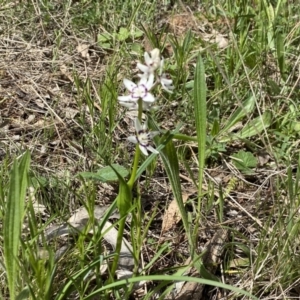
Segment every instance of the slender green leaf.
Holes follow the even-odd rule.
[[[82,178],[89,179],[93,179],[98,180],[102,182],[111,182],[118,181],[118,177],[114,171],[111,166],[107,166],[100,169],[96,172],[82,172],[77,175],[81,176]],[[129,174],[128,170],[124,167],[117,164],[112,164],[113,168],[117,171],[122,178],[124,178],[129,175]]]
[[[12,169],[10,176],[10,180],[8,198],[7,198],[4,221],[4,258],[10,295],[10,299],[16,299],[16,280],[18,277],[18,262],[17,258],[19,249],[21,230],[24,213],[25,200],[27,185],[30,160],[30,156],[29,152],[26,152],[19,161],[15,160]]]
[[[126,286],[130,283],[145,281],[178,281],[191,282],[195,282],[206,285],[214,286],[233,291],[239,295],[244,295],[252,299],[257,300],[259,299],[252,295],[248,292],[230,285],[205,279],[193,277],[184,276],[166,275],[153,275],[149,276],[140,276],[132,278],[128,278],[123,280],[119,280],[111,284],[106,285],[100,289],[96,290],[82,300],[87,300],[92,299],[101,292],[106,290],[113,289],[119,286]]]
[[[136,174],[135,180],[137,180],[146,169],[153,160],[157,154],[152,153],[152,154],[148,156],[139,168]],[[162,138],[161,140],[163,140],[156,148],[159,152],[163,149],[168,142],[171,141],[174,135],[171,133],[167,132]],[[148,123],[149,127],[153,130],[155,131],[159,131],[159,127],[155,124],[154,120],[151,120],[151,118],[149,118]]]
[[[60,290],[57,294],[55,300],[62,300],[69,299],[70,294],[75,290],[74,286],[79,282],[83,282],[84,277],[92,270],[98,266],[103,264],[105,260],[107,260],[113,256],[114,255],[110,255],[106,256],[100,255],[100,257],[99,257],[90,263],[88,264],[77,272],[64,284],[63,285]]]
[[[182,196],[181,186],[179,174],[179,165],[175,147],[173,141],[171,140],[166,144],[165,148],[160,151],[160,154],[167,174],[172,188],[173,194],[177,203],[178,207],[180,211],[183,222],[187,235],[190,235],[187,215],[186,210],[185,210],[183,201]]]
[[[261,117],[259,116],[252,120],[246,125],[245,125],[243,129],[236,134],[236,137],[243,139],[251,137],[260,133],[266,128],[268,128],[271,124],[272,114],[270,111],[266,111]]]
[[[113,169],[117,176],[119,180],[119,192],[117,198],[117,206],[119,210],[121,218],[119,225],[117,240],[116,248],[115,249],[116,256],[114,258],[110,272],[110,274],[114,274],[117,269],[120,254],[123,238],[124,231],[125,227],[126,217],[130,210],[132,206],[132,196],[131,189],[129,186],[115,168],[111,165],[112,170]],[[110,280],[113,280],[113,277],[111,277]]]
[[[219,142],[223,143],[234,140],[241,139],[245,139],[256,135],[260,133],[266,128],[268,128],[271,124],[272,117],[272,113],[270,111],[266,111],[261,117],[259,116],[255,118],[245,125],[244,128],[235,134],[225,136],[220,139],[219,138]]]
[[[193,235],[194,239],[193,238],[192,258],[195,259],[194,255],[195,255],[194,250],[196,247],[196,238],[200,222],[201,210],[201,206],[202,186],[205,161],[206,134],[206,125],[207,121],[206,108],[206,87],[205,70],[201,55],[200,53],[198,56],[195,73],[194,84],[194,92],[193,96],[195,111],[196,130],[197,134],[198,152],[198,162],[199,166],[198,175],[198,201],[197,208],[198,210],[197,219],[195,222],[196,225],[194,229]],[[201,272],[202,264],[197,264],[197,268],[199,272]],[[200,274],[206,278],[206,274]]]
[[[200,257],[195,253],[196,246],[197,234],[200,222],[201,210],[201,206],[202,186],[205,163],[205,159],[206,137],[206,125],[207,121],[206,106],[206,87],[205,70],[203,62],[200,53],[198,56],[196,67],[194,83],[194,98],[195,116],[197,137],[198,149],[198,162],[199,166],[198,177],[198,203],[197,207],[198,211],[197,218],[195,221],[195,225],[193,233],[193,238],[191,238],[191,258],[195,261],[194,265],[197,269],[203,278],[217,281],[218,279],[206,269],[202,262]]]
[[[199,197],[201,194],[202,184],[203,178],[203,174],[205,162],[205,157],[206,135],[206,117],[207,119],[206,110],[206,88],[205,71],[203,62],[200,53],[197,60],[197,62],[194,83],[194,101],[195,113],[196,127],[198,143],[198,152],[199,174],[198,173],[199,181]]]
[[[30,298],[29,296],[30,294],[29,288],[27,287],[25,287],[19,294],[16,298],[16,300],[26,300]]]
[[[252,112],[255,106],[255,97],[256,96],[252,95],[246,101],[242,103],[242,106],[236,109],[236,110],[231,116],[224,127],[221,129],[219,134],[221,135],[225,133],[226,134],[230,128],[231,128],[238,122],[243,118]]]
[[[277,58],[278,64],[282,78],[285,79],[286,77],[286,73],[285,58],[284,41],[284,37],[282,33],[277,33],[276,36],[276,44]]]
[[[191,30],[188,30],[188,31],[184,39],[182,47],[183,53],[186,54],[190,52],[190,49],[192,44],[191,40],[192,36]]]

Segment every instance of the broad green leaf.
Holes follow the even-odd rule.
[[[247,124],[240,131],[235,134],[225,136],[220,139],[219,138],[219,142],[223,143],[227,142],[231,140],[231,141],[239,139],[245,139],[256,135],[260,133],[266,128],[268,128],[271,124],[272,117],[272,113],[270,111],[266,111],[261,117],[259,116],[252,120]]]
[[[232,162],[236,168],[243,172],[244,173],[249,175],[253,173],[254,172],[250,169],[257,166],[257,160],[255,156],[250,152],[244,151],[242,150],[237,153],[232,155]]]
[[[219,134],[221,135],[223,134],[227,134],[228,130],[231,128],[238,122],[243,118],[248,115],[252,112],[255,106],[255,97],[256,96],[252,95],[246,101],[242,103],[242,106],[236,109],[236,110],[231,116],[223,128],[221,129]]]
[[[97,41],[98,45],[104,48],[111,48],[111,44],[114,39],[114,36],[115,34],[102,33],[97,35]]]
[[[97,38],[99,43],[103,43],[111,40],[112,38],[112,36],[107,33],[101,33],[103,34],[98,34]]]
[[[10,295],[10,299],[16,299],[16,280],[18,277],[18,255],[21,231],[22,224],[24,215],[25,199],[28,180],[28,175],[30,160],[30,156],[29,152],[26,152],[19,161],[15,160],[11,171],[10,178],[8,198],[7,198],[4,221],[3,228],[4,226],[4,258],[8,283]]]
[[[194,80],[189,80],[191,81],[187,81],[184,86],[186,86],[184,87],[188,90],[192,90],[194,87]]]
[[[127,28],[121,27],[117,36],[118,40],[121,41],[125,41],[129,36],[129,32]]]
[[[262,116],[257,117],[249,122],[249,123],[245,125],[243,129],[236,134],[236,137],[243,139],[251,137],[260,133],[261,132],[266,128],[268,128],[271,124],[272,113],[270,111],[266,111]]]
[[[195,137],[179,133],[178,134],[174,134],[173,137],[173,139],[175,139],[183,141],[192,142],[190,141],[196,142],[198,141],[197,137]]]
[[[292,126],[295,131],[299,133],[300,131],[300,122],[292,122]]]
[[[139,55],[142,51],[142,47],[140,43],[132,43],[131,48],[131,52],[132,52]]]
[[[127,184],[120,174],[117,173],[117,170],[115,170],[117,175],[118,175],[119,181],[119,192],[117,198],[117,206],[119,210],[120,214],[121,217],[125,217],[131,208],[132,204],[132,196],[131,191]]]
[[[132,33],[133,37],[138,38],[138,37],[142,37],[144,34],[144,32],[136,28],[134,32]]]
[[[90,172],[82,172],[78,174],[83,178],[88,179],[93,179],[98,180],[102,182],[111,182],[118,181],[119,177],[117,175],[115,171],[117,171],[120,176],[124,179],[125,177],[129,175],[129,173],[127,169],[117,164],[112,164],[112,166],[107,166],[98,170],[96,173]]]
[[[220,130],[220,126],[219,121],[218,119],[214,119],[213,125],[211,130],[211,134],[213,137],[217,135],[218,134]]]
[[[30,292],[28,287],[25,287],[19,294],[16,298],[16,300],[25,300],[30,299]]]

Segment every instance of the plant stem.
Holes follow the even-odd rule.
[[[132,190],[135,180],[138,167],[140,156],[140,151],[139,144],[137,144],[136,147],[136,151],[134,159],[134,161],[132,169],[131,176],[127,184],[130,189],[131,190]],[[139,99],[138,102],[138,118],[141,123],[142,115],[142,99]]]
[[[110,283],[114,281],[114,275],[117,269],[120,253],[123,240],[123,235],[125,227],[126,220],[126,216],[125,216],[120,220],[119,225],[117,240],[115,251],[115,255],[111,268],[109,282]]]
[[[119,227],[118,231],[117,242],[115,252],[116,255],[114,259],[112,264],[109,282],[113,282],[113,277],[117,268],[121,248],[123,240],[123,236],[126,220],[126,215],[122,215],[121,213],[120,206],[119,208],[121,216],[121,219],[119,223]],[[140,151],[139,144],[136,145],[136,150],[130,178],[128,182],[127,183],[128,188],[131,193],[134,184],[138,167],[140,156]],[[142,113],[142,99],[138,99],[138,118],[141,123]],[[121,189],[119,193],[123,193]],[[117,196],[120,197],[120,194]]]

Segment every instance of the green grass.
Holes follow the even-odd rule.
[[[139,299],[154,299],[156,292],[164,300],[180,279],[217,286],[224,299],[261,299],[292,299],[299,296],[299,178],[299,134],[300,130],[299,95],[299,4],[295,1],[200,1],[189,1],[150,1],[142,0],[107,1],[81,0],[73,2],[36,0],[16,2],[3,1],[0,8],[1,59],[0,68],[1,145],[0,214],[2,226],[0,242],[1,260],[0,299],[94,299],[133,299],[136,289],[133,283],[144,279]],[[136,63],[143,60],[143,53],[156,47],[160,49],[175,87],[173,94],[155,90],[158,108],[149,115],[149,128],[162,131],[154,140],[160,155],[140,156],[126,138],[134,134],[133,117],[118,102],[117,97],[125,93],[123,78],[138,81]],[[205,255],[204,247],[220,228],[229,228],[230,239],[222,242],[224,249],[214,272],[202,260]],[[87,215],[80,228],[73,222],[69,228],[70,234],[47,240],[46,233],[49,226],[65,224],[78,208],[84,207]],[[133,272],[128,282],[119,276],[118,258],[123,252],[122,237],[132,246],[129,270]],[[161,231],[170,203],[174,198],[177,202],[179,218],[167,231]],[[107,240],[108,226],[118,229],[118,243],[115,250]],[[186,274],[188,257],[197,272]],[[105,207],[106,214],[100,219],[97,215],[98,207]],[[204,290],[202,297],[208,299],[217,293]],[[88,47],[88,53],[78,52],[78,45]],[[37,212],[38,203],[45,213]],[[66,249],[58,258],[58,249]],[[216,37],[227,44],[216,43]],[[117,172],[107,168],[111,163]]]

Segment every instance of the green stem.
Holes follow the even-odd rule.
[[[113,261],[110,274],[109,283],[113,282],[114,278],[114,275],[117,269],[119,258],[120,253],[123,240],[123,235],[125,227],[126,219],[126,215],[121,215],[121,219],[119,223],[119,226],[117,240],[115,252],[116,255]],[[130,178],[128,182],[127,181],[127,185],[131,193],[134,184],[139,163],[140,155],[140,151],[139,144],[136,145],[136,150]],[[138,118],[141,123],[142,113],[142,99],[138,99]],[[120,195],[119,193],[118,198]]]
[[[139,144],[137,144],[136,147],[136,149],[134,161],[132,169],[131,176],[127,184],[128,184],[129,187],[131,191],[132,190],[135,180],[138,167],[140,156],[140,151]],[[138,118],[141,123],[142,115],[142,99],[139,99],[138,102]]]
[[[140,154],[140,149],[138,143],[136,146],[136,149],[134,161],[133,165],[130,179],[129,179],[128,183],[127,183],[131,191],[132,189],[134,184],[137,171],[138,167],[139,160]]]
[[[126,220],[126,216],[125,216],[120,220],[119,225],[117,240],[115,251],[115,256],[111,267],[110,274],[109,283],[112,283],[114,280],[114,276],[118,266],[119,258],[122,244],[123,240],[123,235],[125,227]]]

